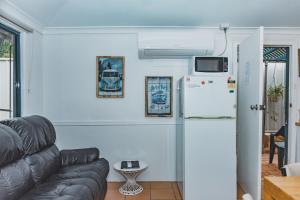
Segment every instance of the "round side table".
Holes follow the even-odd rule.
[[[124,195],[136,195],[142,192],[143,191],[143,187],[136,182],[136,179],[148,166],[145,162],[139,161],[140,168],[126,169],[121,169],[121,162],[118,162],[113,165],[114,169],[120,173],[126,179],[126,183],[122,186],[119,188],[119,192]]]

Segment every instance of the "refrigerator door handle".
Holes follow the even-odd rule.
[[[230,116],[194,116],[190,117],[186,117],[183,119],[236,119],[236,117]]]

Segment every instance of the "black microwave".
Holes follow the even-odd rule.
[[[221,73],[228,72],[228,57],[193,57],[193,60],[191,68],[192,68],[192,74],[197,75],[197,74],[206,73]]]

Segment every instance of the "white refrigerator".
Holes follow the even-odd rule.
[[[237,187],[236,169],[236,85],[234,80],[226,73],[221,75],[213,76],[185,76],[179,81],[178,88],[178,105],[176,139],[176,164],[177,182],[182,196],[184,200],[236,200],[236,185]]]

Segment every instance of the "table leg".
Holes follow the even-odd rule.
[[[119,191],[121,194],[128,195],[135,195],[141,193],[143,191],[143,187],[139,185],[136,181],[136,177],[142,172],[122,172],[122,174],[126,179],[126,183],[124,185],[120,187]]]
[[[270,136],[270,143],[269,158],[269,164],[272,164],[275,151],[275,144],[274,137],[275,137],[272,133]]]

